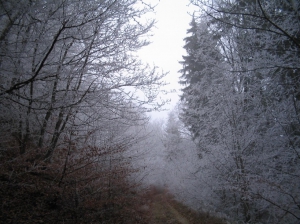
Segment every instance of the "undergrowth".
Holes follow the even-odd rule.
[[[86,148],[69,153],[67,149],[57,149],[55,156],[49,161],[44,159],[42,150],[29,150],[21,156],[17,150],[0,150],[0,202],[1,200],[0,217],[1,223],[22,224],[43,223],[83,224],[87,223],[140,224],[180,223],[199,224],[223,224],[222,220],[203,213],[192,210],[174,199],[172,195],[165,189],[152,186],[147,190],[141,190],[140,186],[128,180],[129,175],[137,171],[130,168],[125,158],[118,159],[118,155],[122,152],[122,147],[116,149]]]
[[[126,177],[130,171],[124,166],[109,166],[110,170],[106,165],[87,161],[92,158],[87,159],[69,158],[67,165],[65,153],[61,152],[60,157],[54,158],[52,162],[46,162],[42,158],[33,160],[37,155],[37,153],[29,152],[20,156],[12,151],[2,151],[0,157],[0,201],[2,202],[0,212],[0,217],[1,223],[62,223],[66,224],[89,223],[131,223],[149,223],[149,212],[145,210],[140,209],[146,200],[143,195],[136,190],[137,186],[127,181]]]

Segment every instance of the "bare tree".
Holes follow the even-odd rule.
[[[6,26],[1,32],[1,90],[1,106],[2,110],[1,121],[7,124],[7,128],[2,132],[18,133],[13,135],[18,139],[21,154],[25,152],[29,142],[47,150],[45,158],[50,158],[53,154],[55,148],[62,143],[62,135],[75,128],[71,126],[75,124],[78,131],[86,125],[90,127],[93,119],[99,123],[106,120],[123,120],[127,117],[127,123],[143,118],[136,113],[142,113],[160,105],[155,105],[155,99],[162,84],[161,79],[165,74],[158,74],[155,69],[141,63],[135,55],[137,50],[148,44],[147,36],[155,21],[142,21],[141,16],[153,11],[153,7],[136,0],[131,1],[93,1],[85,2],[79,1],[33,2],[29,1],[15,8],[15,2],[2,2],[3,8],[3,16],[1,22]]]

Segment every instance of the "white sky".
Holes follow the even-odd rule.
[[[186,32],[189,27],[189,23],[191,22],[191,16],[187,13],[192,11],[191,7],[188,6],[190,0],[159,0],[156,10],[155,18],[157,22],[155,27],[152,31],[154,35],[150,40],[152,43],[141,50],[139,54],[142,60],[152,65],[154,64],[165,72],[169,72],[165,81],[171,84],[165,88],[170,90],[175,88],[176,92],[162,97],[165,99],[171,99],[170,104],[164,107],[168,110],[173,108],[179,100],[180,86],[178,83],[180,75],[178,72],[181,68],[181,66],[178,62],[182,60],[182,55],[186,54],[185,50],[183,49],[184,43],[183,39],[187,36]],[[151,115],[152,119],[166,118],[169,111],[163,111],[161,112],[152,112]],[[151,3],[156,2],[152,0]]]

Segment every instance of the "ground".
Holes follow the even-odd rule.
[[[151,215],[151,223],[156,224],[221,224],[226,223],[220,219],[213,217],[206,213],[200,213],[190,209],[181,203],[173,199],[173,197],[164,190],[160,190],[162,191],[157,191],[153,194],[151,198],[149,207]]]

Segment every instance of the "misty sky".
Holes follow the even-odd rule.
[[[171,84],[167,87],[168,91],[175,88],[176,92],[162,97],[171,99],[171,103],[164,107],[169,110],[174,107],[179,99],[180,89],[181,88],[178,83],[180,74],[177,72],[182,68],[179,63],[182,59],[182,55],[185,55],[185,51],[183,48],[184,42],[183,40],[186,36],[186,32],[192,17],[187,13],[193,11],[189,5],[189,0],[159,0],[156,9],[155,19],[157,20],[156,26],[153,30],[154,35],[151,39],[152,44],[151,44],[140,51],[140,55],[142,60],[151,64],[154,64],[164,71],[169,73],[165,80]],[[167,118],[168,111],[164,111],[162,112],[152,112],[150,116],[154,119],[163,118]],[[152,0],[151,3],[155,1]]]

